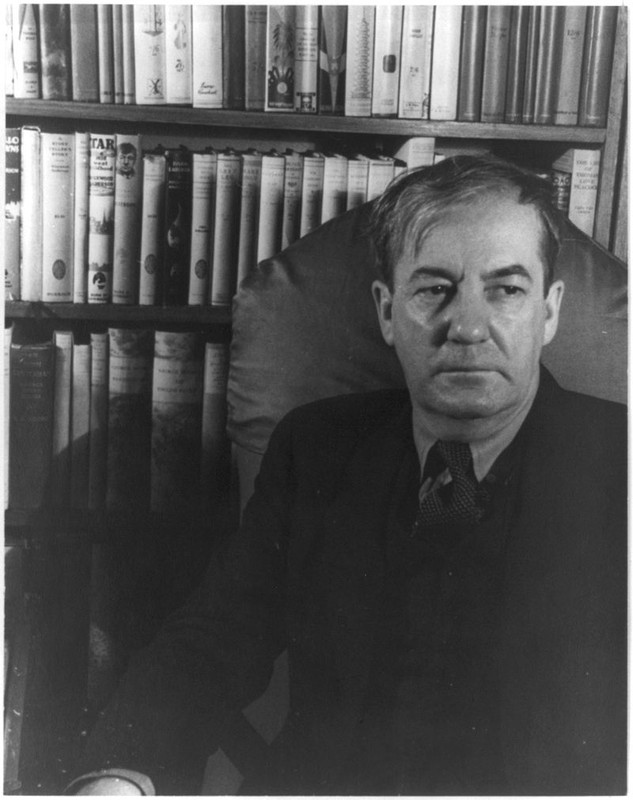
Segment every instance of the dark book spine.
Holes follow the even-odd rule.
[[[558,209],[565,214],[569,213],[570,195],[572,177],[571,173],[556,169],[552,169],[552,182],[554,186],[555,194],[555,203]]]
[[[541,6],[534,6],[529,8],[528,35],[526,49],[524,94],[523,101],[522,124],[530,124],[534,122],[534,110],[536,83],[536,72],[538,60],[538,54],[539,36],[541,16]]]
[[[5,263],[5,300],[20,300],[20,229],[21,207],[21,132],[19,128],[6,128],[5,133],[5,233],[4,249]]]
[[[167,151],[167,179],[165,205],[163,292],[163,305],[183,305],[187,304],[191,229],[192,172],[191,153],[184,148]]]
[[[618,6],[596,6],[589,8],[587,21],[581,83],[578,125],[606,127],[609,95],[616,31]]]
[[[226,108],[240,110],[245,108],[245,5],[223,5],[223,29],[222,48],[224,95],[224,104]]]
[[[508,61],[508,69],[505,108],[505,122],[521,124],[522,119],[528,39],[530,16],[530,8],[526,6],[512,7]]]
[[[98,51],[97,28],[97,4],[78,4],[72,3],[70,7],[70,30],[72,61],[72,100],[82,102],[99,102],[98,64],[95,55]]]
[[[539,41],[539,53],[537,69],[535,96],[534,123],[542,125],[554,125],[564,32],[565,8],[561,6],[543,6],[542,11]]]
[[[266,6],[248,5],[246,9],[245,42],[245,109],[250,110],[263,110],[265,105],[266,75],[266,55],[267,13]]]
[[[42,87],[42,98],[46,100],[68,100],[72,99],[71,80],[70,17],[70,8],[68,4],[39,4],[40,24],[40,52]]]
[[[462,34],[457,119],[461,121],[476,122],[480,120],[481,100],[486,24],[487,6],[465,6],[463,11],[462,24]]]
[[[321,7],[319,39],[319,72],[318,76],[319,96],[318,110],[325,113],[344,114],[345,96],[345,70],[347,7],[342,6],[325,5]],[[397,110],[397,97],[395,106]]]
[[[504,120],[511,19],[512,6],[489,6],[486,28],[486,39],[482,91],[481,121],[485,123],[498,123]]]
[[[100,4],[97,7],[98,59],[99,89],[99,98],[101,103],[106,104],[114,103],[114,65],[113,42],[113,26],[112,5]]]

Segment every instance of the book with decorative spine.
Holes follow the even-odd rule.
[[[320,9],[319,64],[319,112],[324,113],[343,114],[345,105],[346,39],[346,31],[348,7],[343,5],[329,5],[322,5]]]
[[[283,156],[273,150],[263,155],[262,159],[260,197],[257,230],[257,242],[256,261],[259,262],[272,256],[280,251],[282,226],[285,161]]]
[[[150,152],[143,155],[143,175],[140,260],[139,305],[156,305],[160,296],[159,291],[162,287],[160,283],[162,260],[162,252],[166,174],[167,176],[165,152]]]
[[[192,154],[192,200],[191,223],[191,239],[189,273],[188,305],[206,305],[209,299],[210,259],[213,231],[212,226],[217,168],[217,155],[211,151]]]
[[[79,102],[99,102],[98,60],[94,58],[98,48],[97,27],[97,5],[90,3],[71,3],[70,8],[70,16],[72,99]]]
[[[124,77],[123,28],[123,8],[122,4],[114,4],[112,7],[112,34],[113,79],[114,93],[114,104],[124,104]]]
[[[24,99],[37,99],[41,97],[39,37],[37,23],[36,4],[11,4],[13,11],[12,33],[13,37],[14,76],[13,92],[15,98]]]
[[[222,42],[222,5],[199,5],[193,4],[192,9],[192,90],[194,107],[219,109],[223,107]]]
[[[206,342],[205,347],[203,381],[201,453],[201,492],[204,503],[211,504],[224,492],[228,472],[230,451],[228,438],[226,433],[227,411],[226,396],[228,377],[229,355],[229,345],[223,342]]]
[[[122,7],[122,31],[123,63],[123,100],[124,104],[136,104],[135,79],[134,33],[134,6],[130,4],[124,4]]]
[[[520,124],[522,120],[522,116],[524,96],[526,63],[530,16],[530,8],[526,6],[513,6],[511,14],[510,39],[508,61],[508,68],[504,122]]]
[[[114,69],[113,26],[113,11],[114,5],[99,3],[97,7],[98,17],[97,22],[98,44],[98,70],[99,102],[105,104],[113,104],[115,98]]]
[[[42,232],[42,301],[47,302],[71,302],[73,292],[73,233],[74,149],[75,139],[74,134],[42,132],[41,136],[42,182],[41,220]]]
[[[42,297],[42,274],[41,247],[42,237],[41,214],[41,154],[40,129],[35,127],[25,126],[21,128],[21,194],[22,198],[20,239],[21,251],[21,270],[20,285],[21,299],[25,301],[40,301]]]
[[[257,239],[260,191],[262,176],[262,154],[253,149],[241,154],[242,162],[242,170],[238,251],[237,282],[238,287],[241,282],[257,263]]]
[[[134,45],[135,91],[136,103],[140,105],[161,105],[166,103],[165,90],[165,50],[164,5],[154,5],[140,4],[134,6]]]
[[[263,5],[246,5],[245,10],[246,18],[245,29],[245,110],[264,110],[266,89],[266,49],[267,27],[267,7]]]
[[[296,6],[268,5],[266,48],[266,69],[267,79],[266,86],[265,111],[292,111],[294,107],[295,33],[295,26]]]
[[[191,168],[191,152],[182,145],[179,149],[166,150],[167,170],[163,251],[164,261],[163,301],[163,305],[186,305],[188,296],[191,228]]]
[[[284,197],[282,221],[281,249],[283,250],[299,238],[301,215],[301,201],[303,177],[303,155],[289,148],[284,155],[285,164],[284,179]]]
[[[317,91],[319,48],[319,7],[315,5],[298,5],[296,9],[295,76],[294,87],[294,110],[301,113],[316,113],[318,104]]]
[[[585,149],[573,148],[572,153],[572,174],[569,201],[569,220],[588,236],[593,236],[598,185],[599,181],[601,154],[599,149]]]
[[[234,295],[237,273],[237,258],[239,242],[239,227],[241,160],[240,154],[228,148],[217,155],[217,170],[216,193],[214,207],[214,228],[212,277],[210,291],[210,300],[212,305],[230,305]]]
[[[89,201],[88,268],[87,303],[107,303],[111,301],[112,293],[112,279],[114,215],[115,163],[115,139],[114,135],[90,133]]]
[[[344,213],[346,209],[347,197],[348,158],[338,153],[325,153],[324,158],[323,191],[321,213],[321,224]]]
[[[430,120],[455,120],[457,115],[457,108],[459,77],[459,62],[461,35],[462,6],[456,5],[447,6],[441,5],[435,5],[434,22],[431,79],[430,112]]]
[[[42,100],[68,100],[72,99],[71,82],[70,19],[70,4],[57,4],[39,3],[39,33],[41,84]]]
[[[70,507],[80,509],[88,508],[89,474],[90,415],[91,344],[75,343],[73,347],[72,370],[71,446],[71,462]]]
[[[74,197],[73,222],[73,303],[87,303],[88,242],[89,226],[89,176],[90,154],[90,135],[86,132],[75,132]]]
[[[583,55],[587,14],[587,6],[565,6],[564,19],[564,29],[559,82],[557,90],[554,118],[554,124],[561,125],[576,125],[578,121],[578,115]]]
[[[433,6],[404,5],[402,29],[402,43],[398,113],[400,118],[428,119],[429,107],[433,22]]]
[[[230,109],[241,110],[245,108],[245,6],[236,4],[222,5],[223,14],[222,25],[222,66],[224,107]]]
[[[375,17],[375,6],[351,5],[348,8],[346,58],[347,63],[346,71],[344,111],[346,116],[371,117],[371,108],[373,77],[373,64]]]
[[[367,199],[367,183],[369,167],[369,158],[361,154],[355,154],[348,159],[348,178],[347,193],[346,210],[349,210],[365,203]]]
[[[52,437],[51,504],[60,507],[65,507],[69,504],[70,490],[71,450],[71,433],[73,334],[71,330],[56,330],[53,334],[54,358],[53,424]]]
[[[140,223],[142,196],[142,164],[141,137],[137,134],[116,134],[116,153],[115,176],[112,300],[115,304],[136,304],[139,282]]]
[[[589,6],[587,18],[579,106],[579,124],[583,126],[606,126],[618,14],[618,6]]]
[[[109,364],[107,332],[92,332],[90,336],[91,357],[90,388],[90,420],[88,486],[88,507],[92,509],[100,509],[105,506],[107,479],[108,413],[108,370]]]
[[[496,123],[504,121],[509,49],[512,6],[494,6],[488,8],[486,23],[485,52],[482,84],[481,121],[485,123]]]
[[[21,210],[21,132],[19,128],[6,128],[5,133],[5,205],[4,228],[5,290],[5,300],[20,300],[20,232]]]
[[[487,6],[465,6],[463,10],[462,23],[462,34],[459,79],[457,116],[458,121],[476,122],[480,120],[482,99],[482,87],[486,33],[486,21],[488,10]]]
[[[308,151],[303,156],[303,178],[301,204],[300,237],[302,237],[319,226],[320,222],[323,187],[324,161],[323,153]]]
[[[165,9],[165,99],[168,104],[177,104],[192,105],[192,9],[190,5],[184,4],[166,4]]]
[[[377,34],[374,44],[374,60],[372,106],[372,116],[396,116],[398,111],[399,84],[400,74],[400,53],[402,37],[402,6],[390,5],[378,5],[376,9],[375,27]]]

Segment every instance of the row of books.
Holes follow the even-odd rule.
[[[54,507],[78,509],[143,510],[191,513],[217,498],[219,490],[227,486],[226,387],[228,367],[228,344],[206,341],[201,333],[115,328],[90,334],[90,343],[77,343],[71,330],[56,330],[51,341],[17,344],[11,327],[5,329],[5,403],[10,412],[5,415],[5,507],[27,509]]]
[[[605,126],[617,20],[617,6],[483,6],[189,5],[23,4],[14,6],[9,19],[12,33],[6,49],[12,54],[7,91],[18,97],[110,103],[180,104],[213,109],[238,109],[440,120]]]

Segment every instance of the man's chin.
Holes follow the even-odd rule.
[[[458,420],[469,420],[486,419],[502,413],[513,404],[501,392],[495,393],[488,393],[461,391],[454,390],[450,392],[435,395],[428,398],[427,408],[436,414]]]

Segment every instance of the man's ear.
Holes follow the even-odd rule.
[[[372,283],[372,291],[383,337],[388,345],[393,346],[394,341],[393,337],[392,320],[392,307],[393,301],[392,294],[386,284],[381,281],[377,280]]]
[[[564,291],[564,283],[559,280],[552,283],[550,287],[545,301],[546,315],[545,319],[543,343],[545,345],[552,341],[556,333],[558,326],[560,309]]]

